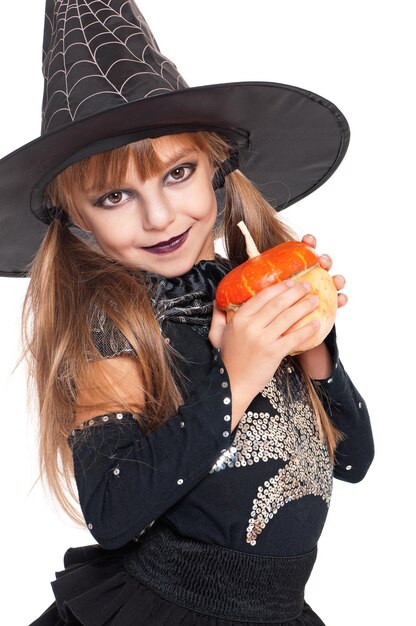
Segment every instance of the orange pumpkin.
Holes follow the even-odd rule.
[[[338,307],[337,292],[332,278],[327,271],[320,266],[318,256],[314,249],[302,242],[296,241],[288,241],[249,259],[229,272],[218,284],[216,292],[216,302],[219,308],[227,311],[227,322],[240,306],[254,295],[270,285],[289,279],[307,281],[311,286],[311,290],[305,298],[315,294],[319,296],[319,307],[291,327],[287,332],[303,326],[313,319],[318,319],[321,323],[320,329],[308,340],[301,345],[296,353],[310,349],[320,344],[330,331],[335,321],[336,312]]]

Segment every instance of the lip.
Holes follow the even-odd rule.
[[[188,228],[185,232],[178,236],[157,244],[153,246],[143,247],[143,249],[155,254],[167,254],[176,250],[183,245],[187,238],[190,228]]]

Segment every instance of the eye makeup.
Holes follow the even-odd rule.
[[[119,188],[115,188],[107,191],[98,198],[94,197],[89,199],[89,201],[93,206],[106,209],[110,209],[118,206],[122,206],[131,199],[137,197],[137,192],[132,189]],[[182,163],[171,169],[162,177],[163,184],[170,187],[183,183],[190,179],[196,170],[198,164],[196,160],[195,162]],[[178,179],[169,180],[169,177],[173,177],[174,172],[180,172],[182,169],[185,173],[185,175]],[[128,196],[127,198],[123,198],[123,196]]]

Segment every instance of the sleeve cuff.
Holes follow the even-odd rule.
[[[370,421],[366,405],[363,399],[350,380],[339,358],[335,328],[334,326],[325,341],[333,362],[332,372],[328,378],[315,380],[313,382],[331,422],[344,434],[345,438],[339,442],[336,450],[334,470],[334,477],[349,482],[358,482],[363,479],[374,457],[374,445]]]

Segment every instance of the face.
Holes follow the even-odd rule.
[[[196,148],[186,148],[173,136],[157,138],[154,144],[157,153],[165,165],[161,173],[144,181],[140,177],[133,163],[129,165],[123,187],[99,189],[83,192],[75,192],[73,199],[81,218],[79,226],[91,232],[102,251],[111,258],[166,277],[178,276],[188,271],[194,264],[203,259],[213,259],[215,254],[212,231],[217,215],[217,205],[212,183],[214,171],[207,156]]]

